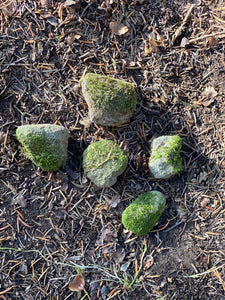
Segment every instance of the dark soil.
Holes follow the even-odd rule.
[[[50,299],[54,300],[77,299],[219,299],[225,299],[225,170],[224,128],[225,124],[225,25],[224,1],[138,0],[75,1],[74,11],[65,8],[64,1],[40,1],[18,0],[16,10],[12,16],[7,15],[2,5],[0,24],[0,217],[0,299]],[[86,72],[95,72],[134,83],[138,94],[138,105],[130,124],[119,128],[102,127],[87,121],[88,109],[79,87],[79,80]],[[50,123],[64,125],[70,132],[67,164],[58,171],[51,173],[43,172],[23,156],[14,132],[19,125]],[[82,153],[89,144],[103,138],[114,140],[129,152],[129,165],[112,188],[99,190],[84,177],[82,167]],[[126,230],[121,223],[121,213],[134,198],[151,189],[158,190],[166,194],[167,204],[165,212],[152,232],[142,237],[137,237]],[[183,172],[169,180],[154,181],[148,170],[149,147],[154,136],[178,134],[182,139]],[[69,282],[79,272],[85,279],[85,291],[73,292],[68,289]],[[111,32],[110,23],[116,21],[128,27],[128,32],[121,35]],[[184,38],[188,39],[187,46]]]

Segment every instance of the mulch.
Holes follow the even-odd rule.
[[[220,0],[208,1],[202,0],[184,1],[180,0],[158,1],[136,0],[76,1],[73,7],[66,7],[67,1],[44,1],[16,0],[17,6],[11,7],[12,15],[1,3],[0,36],[0,218],[0,299],[93,299],[225,299],[225,236],[224,232],[225,196],[225,156],[224,139],[225,111],[224,107],[225,93],[225,17],[224,2]],[[130,124],[117,128],[99,126],[88,121],[88,109],[79,87],[79,79],[88,72],[102,74],[134,83],[138,96],[138,105]],[[51,173],[41,171],[23,156],[14,132],[19,125],[52,123],[66,126],[70,132],[67,164],[58,171]],[[98,189],[84,177],[82,167],[82,153],[89,144],[104,138],[114,140],[129,153],[129,165],[112,188]],[[167,206],[159,222],[148,235],[137,237],[125,229],[121,223],[121,213],[138,195],[151,189],[160,191],[166,195]],[[182,138],[183,169],[181,174],[167,180],[157,181],[152,178],[148,168],[149,149],[152,139],[158,136],[177,134]],[[85,280],[85,290],[73,293],[69,288],[69,283],[78,273]]]

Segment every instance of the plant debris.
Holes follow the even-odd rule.
[[[53,1],[1,0],[0,10],[0,209],[0,298],[9,300],[82,299],[119,299],[123,300],[140,299],[211,299],[220,300],[224,298],[225,271],[224,264],[225,161],[224,156],[225,121],[224,97],[225,85],[225,57],[224,1],[195,0],[191,1],[107,0],[72,1],[58,0]],[[138,101],[134,113],[128,122],[118,128],[92,123],[88,119],[88,108],[79,86],[80,79],[89,72],[128,82],[135,86]],[[16,136],[16,130],[20,125],[55,124],[69,129],[67,160],[59,170],[52,172],[43,171],[24,156]],[[85,178],[82,163],[82,154],[89,145],[104,139],[114,141],[129,154],[127,167],[113,186],[101,189]],[[155,189],[166,196],[166,208],[151,233],[139,237],[124,228],[121,222],[122,212],[141,194]],[[182,139],[181,156],[183,161],[181,173],[167,180],[154,180],[149,170],[150,145],[154,139],[164,135],[179,135]],[[67,287],[73,277],[79,291],[73,292]]]

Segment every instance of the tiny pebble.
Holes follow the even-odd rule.
[[[108,294],[109,294],[110,291],[108,287],[109,286],[103,285],[101,289],[101,295],[103,299],[104,300],[106,299]]]

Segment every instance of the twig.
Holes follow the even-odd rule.
[[[211,37],[213,37],[223,34],[225,34],[225,31],[221,31],[223,32],[209,34],[204,36],[202,36],[189,40],[189,43],[192,43],[197,41],[203,39]]]
[[[172,45],[173,45],[175,41],[182,33],[184,29],[188,19],[190,16],[193,9],[195,5],[193,4],[191,4],[182,23],[180,26],[175,32],[172,38]]]
[[[214,267],[204,272],[188,276],[183,276],[186,278],[197,278],[204,275],[208,274],[217,270],[225,266],[225,264],[222,265],[218,267]]]

